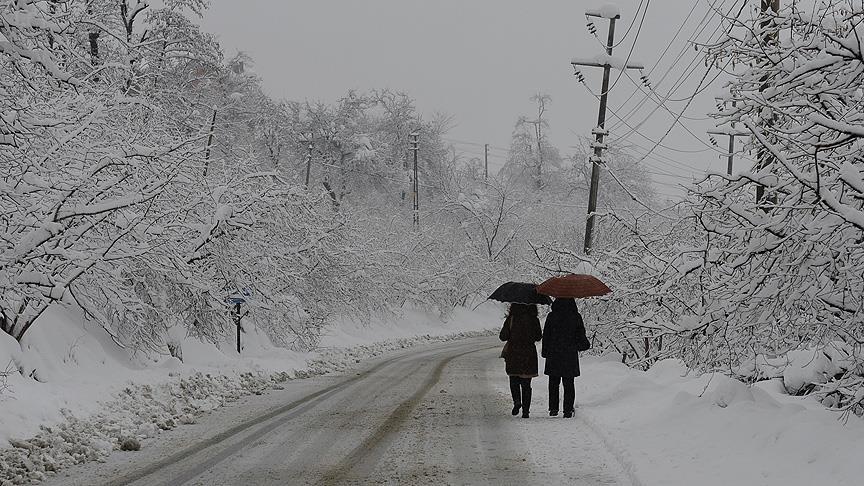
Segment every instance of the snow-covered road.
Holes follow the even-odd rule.
[[[53,484],[267,485],[304,484],[562,484],[588,485],[631,484],[624,469],[587,425],[578,418],[569,420],[546,417],[545,379],[535,380],[534,415],[527,420],[510,416],[502,361],[497,358],[501,344],[491,337],[418,347],[400,354],[371,362],[349,376],[330,376],[290,382],[285,390],[248,398],[205,417],[199,424],[169,432],[136,453],[116,453],[104,464],[86,465],[55,478]]]

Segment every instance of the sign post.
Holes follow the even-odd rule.
[[[251,296],[251,290],[245,287],[242,292],[235,293],[230,295],[225,298],[225,302],[234,306],[234,317],[236,328],[236,348],[239,355],[241,352],[241,334],[242,330],[241,321],[242,316],[241,311],[241,305],[246,303],[246,297]]]

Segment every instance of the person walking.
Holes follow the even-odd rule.
[[[578,350],[587,350],[590,345],[587,338],[583,320],[573,299],[558,298],[552,303],[551,310],[546,319],[542,337],[542,356],[546,359],[544,372],[549,378],[549,416],[557,416],[559,411],[559,390],[562,383],[564,388],[563,405],[563,417],[568,418],[573,417],[575,401],[574,378],[580,376],[579,356]]]
[[[531,379],[538,376],[538,363],[536,347],[535,343],[543,338],[539,320],[537,305],[513,303],[510,307],[507,317],[499,334],[499,339],[506,342],[501,354],[505,361],[505,368],[510,380],[510,386],[513,402],[512,415],[517,415],[521,409],[523,418],[529,418],[531,398],[532,394]]]

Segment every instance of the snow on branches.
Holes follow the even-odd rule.
[[[756,166],[729,176],[714,173],[694,187],[690,198],[676,212],[646,211],[640,215],[608,214],[615,224],[605,245],[599,245],[595,263],[617,290],[605,305],[616,310],[614,323],[601,317],[600,338],[629,357],[630,363],[646,365],[665,357],[679,357],[695,368],[723,372],[750,380],[782,378],[789,393],[817,392],[827,406],[864,414],[864,255],[864,93],[861,88],[864,83],[864,5],[854,2],[821,2],[813,15],[800,11],[794,3],[775,14],[767,11],[748,21],[732,19],[728,37],[709,48],[718,66],[731,66],[733,78],[728,84],[725,107],[716,114],[720,126],[744,128],[752,134],[748,148],[758,153]]]
[[[861,88],[864,78],[862,43],[864,8],[860,3],[823,2],[812,15],[799,10],[793,3],[777,15],[765,14],[751,23],[734,29],[729,38],[712,49],[718,60],[730,59],[740,66],[728,88],[730,99],[736,103],[719,114],[723,123],[740,122],[752,133],[752,144],[760,159],[752,171],[704,184],[698,192],[705,205],[696,213],[706,232],[717,240],[716,259],[727,263],[717,268],[718,300],[737,325],[767,334],[755,341],[752,351],[757,354],[779,354],[802,345],[824,346],[837,340],[857,347],[856,359],[864,360],[860,347],[864,339],[864,222],[861,151],[864,146],[864,114]],[[762,185],[764,194],[758,202],[749,189]],[[837,375],[855,372],[855,366]]]
[[[436,197],[453,179],[442,136],[448,122],[445,116],[422,122],[410,97],[387,90],[349,94],[335,104],[275,102],[266,95],[247,55],[226,60],[214,37],[201,31],[188,14],[202,14],[208,3],[203,0],[172,0],[155,9],[149,2],[62,0],[47,2],[0,0],[0,328],[20,340],[50,304],[75,305],[110,332],[118,344],[137,350],[181,355],[175,336],[189,334],[218,344],[233,328],[225,297],[241,290],[250,293],[244,317],[280,344],[314,348],[325,326],[340,317],[370,317],[412,303],[443,311],[472,297],[489,273],[481,271],[482,257],[462,250],[464,237],[450,218],[430,213],[423,232],[414,232],[405,193],[412,171],[407,169],[405,151],[409,133],[420,131],[422,158],[419,169],[424,200],[433,209]]]

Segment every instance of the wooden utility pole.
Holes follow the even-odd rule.
[[[205,153],[205,164],[203,174],[205,177],[208,175],[209,165],[209,160],[211,152],[211,149],[214,137],[215,126],[217,114],[217,110],[214,105],[213,111],[207,143]]]
[[[241,303],[237,302],[234,308],[234,313],[236,328],[236,348],[239,355],[241,352],[241,334],[242,330],[241,321],[242,314],[241,313]]]
[[[305,183],[305,187],[308,188],[310,178],[312,155],[314,147],[313,140],[313,136],[311,133],[308,142],[308,151],[306,161]]]
[[[538,108],[538,117],[535,126],[538,151],[537,190],[542,189],[542,169],[543,165],[542,146],[542,135],[543,115],[545,111],[545,96],[538,91],[536,98],[537,98]]]
[[[750,132],[735,130],[736,122],[731,122],[731,130],[710,130],[706,133],[713,135],[724,136],[728,136],[727,168],[727,175],[732,175],[734,158],[735,144],[735,136],[749,136]],[[718,102],[718,109],[722,110],[726,101],[722,98],[715,98]],[[733,109],[737,104],[733,99],[732,104]]]
[[[233,307],[233,316],[236,328],[236,348],[239,355],[242,349],[241,344],[241,334],[243,330],[242,328],[241,321],[243,315],[241,311],[241,305],[246,303],[246,297],[252,294],[248,291],[244,290],[244,291],[231,294],[225,298],[225,302]]]
[[[419,227],[419,195],[418,172],[418,162],[419,140],[419,132],[412,132],[410,135],[411,139],[409,148],[413,153],[413,222],[415,229]]]
[[[484,144],[484,180],[488,180],[488,156],[489,146],[488,144]]]
[[[728,144],[726,156],[727,158],[727,175],[732,175],[733,169],[735,145],[735,137],[740,136],[749,136],[750,132],[738,131],[731,131],[711,130],[706,133],[714,135],[728,136]]]
[[[593,144],[594,154],[590,159],[592,166],[588,208],[584,242],[584,250],[586,254],[590,253],[592,245],[595,213],[597,204],[600,172],[602,161],[602,151],[605,147],[603,141],[608,132],[605,128],[605,123],[610,73],[612,66],[611,56],[614,44],[615,21],[620,18],[620,14],[608,15],[601,11],[586,10],[586,16],[605,18],[609,19],[609,28],[606,49],[607,59],[598,59],[588,60],[574,59],[570,62],[577,70],[577,75],[581,78],[577,66],[603,67],[603,76],[597,127],[592,132],[596,138]],[[617,66],[622,69],[644,69],[643,65],[636,63]]]
[[[740,136],[748,136],[751,134],[745,131],[727,130],[710,130],[706,132],[712,135],[727,136],[729,137],[728,146],[728,152],[725,154],[727,158],[727,174],[732,176],[735,145],[735,137]]]
[[[780,0],[759,0],[762,15],[766,16],[770,9],[775,16],[779,13],[780,5]],[[769,165],[772,157],[769,150],[764,147],[758,151],[758,156],[757,171]],[[756,203],[758,204],[762,202],[765,196],[765,187],[759,183],[756,188]],[[765,45],[778,42],[777,36],[773,35],[766,35],[763,39]],[[766,78],[759,90],[764,91],[769,84]],[[761,27],[764,28],[770,24],[770,20],[766,19],[761,22]],[[770,120],[765,125],[770,127]]]

